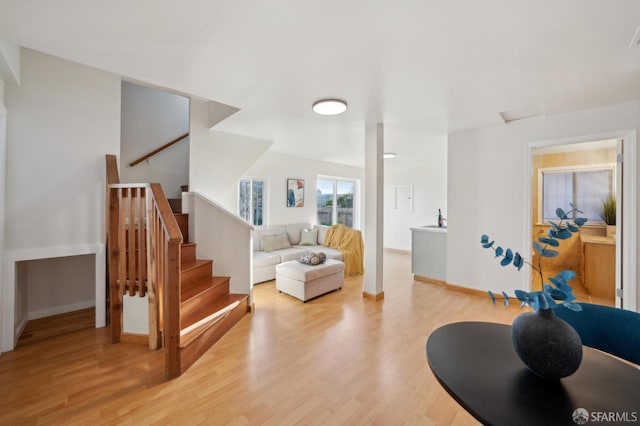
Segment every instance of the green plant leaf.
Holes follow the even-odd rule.
[[[567,282],[575,278],[576,276],[576,272],[572,270],[564,270],[566,271],[562,271],[556,275],[556,277],[560,277]]]
[[[556,211],[556,216],[560,219],[567,219],[567,215],[566,214],[562,208],[557,208]]]
[[[542,257],[549,258],[557,257],[559,253],[557,250],[548,249],[544,249],[540,254]]]
[[[507,306],[509,305],[509,297],[507,293],[503,291],[502,290],[502,294],[504,298],[503,306]]]
[[[502,256],[502,255],[504,251],[502,247],[498,246],[495,251],[496,257],[498,257]]]
[[[513,265],[520,271],[524,264],[522,256],[517,252],[516,252],[514,256]]]
[[[496,302],[496,300],[495,296],[493,292],[489,290],[488,293],[489,296],[494,306],[495,306]]]
[[[510,264],[512,262],[513,258],[513,253],[511,249],[507,249],[503,259],[502,259],[500,263],[502,266],[506,266]]]
[[[583,226],[587,221],[587,219],[585,218],[577,218],[574,220],[574,224],[575,224],[579,227]]]
[[[543,243],[549,245],[553,247],[558,247],[560,242],[555,239],[542,237],[539,237],[538,240]]]
[[[572,237],[572,233],[566,229],[563,228],[555,232],[555,236],[554,237],[561,240],[565,240],[570,238]]]
[[[533,242],[532,244],[535,250],[536,250],[541,256],[544,250],[543,247],[536,242]]]
[[[561,229],[562,229],[559,225],[554,222],[550,221],[547,221],[548,224],[551,225],[552,229],[551,227],[549,231],[550,232],[553,230],[557,231]]]
[[[578,304],[574,303],[568,303],[564,304],[564,306],[573,311],[579,312],[577,311],[582,311],[582,307]]]

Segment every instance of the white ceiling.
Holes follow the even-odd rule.
[[[181,2],[164,0],[0,1],[0,39],[113,72],[126,77],[231,105],[242,110],[219,125],[220,130],[275,141],[272,150],[356,166],[363,166],[364,121],[385,123],[385,149],[408,159],[445,134],[467,129],[502,124],[501,112],[516,113],[537,110],[549,115],[640,98],[640,47],[628,47],[640,22],[640,0],[325,0],[320,2],[299,0],[194,0]],[[350,109],[339,117],[325,117],[312,114],[311,104],[322,97],[337,97],[347,100]]]

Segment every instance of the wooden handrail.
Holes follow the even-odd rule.
[[[116,156],[111,154],[106,154],[106,173],[107,185],[116,184],[120,183]]]
[[[160,184],[110,184],[108,196],[108,208],[109,224],[108,229],[110,302],[112,342],[119,342],[122,331],[122,300],[125,293],[130,296],[148,296],[149,306],[149,349],[157,349],[162,335],[165,354],[165,371],[167,379],[181,375],[180,351],[180,262],[182,234]]]
[[[145,160],[162,151],[176,143],[184,139],[189,136],[188,132],[174,139],[162,146],[156,149],[129,163],[129,166],[133,167],[134,166]]]
[[[182,234],[178,226],[167,199],[160,184],[152,183],[151,188],[152,197],[151,226],[159,232],[153,232],[155,240],[150,243],[151,263],[155,269],[153,274],[157,284],[155,288],[158,294],[149,293],[149,300],[158,299],[158,317],[161,322],[158,328],[162,330],[165,350],[165,375],[168,379],[178,377],[181,373],[180,348],[180,286],[180,265]],[[150,303],[150,315],[153,307]]]

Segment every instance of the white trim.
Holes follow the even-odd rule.
[[[624,203],[622,212],[623,218],[623,230],[625,236],[629,236],[632,238],[624,238],[622,243],[623,259],[623,266],[622,271],[623,283],[633,283],[636,285],[627,285],[623,287],[624,308],[629,309],[634,311],[638,311],[637,299],[638,293],[637,261],[638,257],[637,249],[638,245],[637,237],[638,233],[637,214],[638,208],[637,183],[638,175],[637,152],[637,134],[635,129],[632,131],[620,137],[625,140],[624,154],[625,158],[625,172],[623,177],[624,199]]]
[[[29,319],[28,317],[24,317],[16,327],[16,332],[14,338],[14,347],[16,346],[20,336],[28,323]]]
[[[197,192],[185,192],[183,196],[183,200],[185,196],[190,197],[195,197],[216,208],[221,212],[228,217],[241,224],[248,229],[253,230],[256,228],[250,224],[240,217],[228,211],[225,207],[202,194]]]
[[[95,254],[95,295],[96,317],[96,328],[105,327],[106,315],[105,252],[105,246],[101,243],[94,244],[82,244],[73,246],[49,247],[30,249],[9,250],[5,251],[3,284],[0,290],[2,297],[0,301],[1,306],[0,313],[2,313],[0,335],[0,351],[5,352],[15,349],[15,308],[16,286],[16,262],[30,260],[91,254]]]
[[[636,265],[637,261],[637,189],[637,129],[628,129],[601,134],[571,138],[566,138],[554,140],[545,140],[530,143],[524,153],[526,158],[524,198],[525,208],[525,233],[523,241],[531,241],[533,225],[532,204],[532,186],[533,172],[532,153],[533,149],[547,146],[578,143],[612,139],[625,139],[625,173],[623,179],[624,196],[623,217],[623,233],[627,238],[622,239],[622,249],[623,255],[621,276],[624,283],[635,283],[635,285],[628,285],[623,287],[624,308],[630,310],[637,311],[637,302],[638,286]],[[531,271],[527,269],[523,289],[530,290],[531,284]],[[522,251],[526,260],[531,258],[531,243]]]
[[[59,306],[30,312],[28,314],[28,319],[32,320],[46,317],[65,313],[88,308],[95,306],[95,300],[88,300],[86,301],[80,302],[72,304]]]
[[[3,86],[0,90],[0,269],[4,266],[5,224],[5,210],[6,202],[5,198],[6,190],[6,163],[7,141],[7,109],[4,103],[4,82],[0,77],[0,86]],[[0,272],[0,356],[3,352],[2,335],[4,312],[2,300],[4,300],[3,289],[3,278]]]

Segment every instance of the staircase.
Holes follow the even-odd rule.
[[[108,263],[109,297],[112,343],[120,342],[122,332],[122,300],[124,294],[142,297],[147,295],[149,303],[149,349],[162,348],[165,352],[165,375],[169,379],[179,376],[187,369],[249,311],[249,294],[230,294],[230,276],[213,276],[213,260],[196,259],[196,244],[189,242],[188,214],[173,213],[159,184],[117,184],[117,169],[113,172],[116,157],[107,156],[108,196]]]
[[[180,339],[181,370],[183,372],[190,366],[249,311],[248,294],[232,294],[229,287],[230,277],[218,276],[213,276],[213,260],[196,259],[196,243],[181,243],[180,276],[181,285],[180,294],[180,324],[181,328]],[[183,236],[183,240],[188,240],[188,215],[173,213]]]

